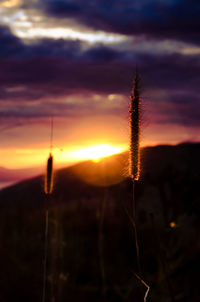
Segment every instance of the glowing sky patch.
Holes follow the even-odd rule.
[[[107,33],[102,31],[83,30],[79,30],[66,25],[61,25],[57,24],[52,21],[48,21],[41,15],[32,15],[27,11],[26,13],[23,9],[6,15],[6,11],[1,11],[1,22],[8,25],[16,36],[22,39],[37,39],[42,38],[61,39],[70,39],[74,40],[78,39],[92,43],[96,43],[100,42],[105,43],[116,43],[125,40],[126,38],[125,36],[118,34]],[[4,5],[7,9],[9,7]]]
[[[62,1],[14,0],[1,0],[0,5],[0,57],[1,61],[0,78],[0,123],[1,133],[0,166],[15,168],[42,165],[49,152],[49,118],[52,114],[55,119],[54,153],[56,164],[63,165],[87,159],[92,159],[111,154],[106,152],[94,156],[98,150],[90,154],[89,146],[94,146],[107,144],[118,147],[128,145],[128,107],[131,85],[136,65],[138,65],[141,73],[142,120],[141,145],[174,144],[185,141],[200,141],[199,120],[199,58],[200,50],[198,32],[198,9],[196,5],[196,15],[192,13],[188,1],[188,10],[184,8],[181,1],[170,1],[170,7],[181,14],[177,14],[175,23],[170,10],[166,10],[164,4],[156,8],[159,18],[155,15],[154,6],[146,11],[146,0],[140,0],[141,9],[135,9],[135,4],[130,1],[120,1],[120,10],[117,2],[111,5],[104,1],[96,1],[93,5],[80,1],[73,1],[79,9],[75,12],[68,10],[68,2],[63,9]],[[86,149],[86,153],[81,154],[79,150]],[[158,0],[159,4],[167,2]]]
[[[91,146],[78,150],[72,151],[68,153],[69,157],[70,158],[80,160],[92,160],[96,161],[104,157],[116,154],[121,152],[124,151],[125,148],[124,147],[114,146],[107,144],[103,144],[99,145]]]
[[[21,0],[5,0],[7,1],[2,1],[4,2],[0,5],[7,8],[11,8],[17,6],[21,3]]]
[[[92,43],[101,42],[109,43],[118,42],[122,40],[123,40],[123,36],[117,35],[107,34],[103,32],[90,33],[86,33],[73,30],[69,28],[47,28],[49,29],[41,28],[33,28],[30,22],[23,22],[23,28],[22,26],[17,28],[15,28],[15,32],[18,37],[23,38],[33,39],[38,38],[50,38],[57,39],[61,38],[68,39],[78,39]]]
[[[121,146],[106,144],[99,144],[101,145],[88,146],[83,148],[83,147],[71,146],[67,149],[63,150],[59,148],[54,148],[52,152],[53,156],[54,156],[55,168],[58,168],[64,165],[70,165],[81,161],[88,160],[98,161],[102,158],[122,152],[127,149],[125,145],[119,145]],[[19,148],[13,149],[9,148],[11,149],[6,149],[0,150],[0,156],[4,159],[4,163],[6,163],[6,167],[10,169],[14,169],[32,167],[38,167],[45,166],[45,161],[48,156],[49,152],[49,148]],[[1,162],[0,161],[0,166],[3,166]]]

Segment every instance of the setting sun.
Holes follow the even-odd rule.
[[[107,144],[100,144],[102,145],[97,145],[91,146],[81,149],[69,152],[68,154],[70,158],[72,158],[75,160],[92,160],[96,162],[98,162],[101,158],[119,153],[125,150],[125,148],[124,147],[114,146]]]

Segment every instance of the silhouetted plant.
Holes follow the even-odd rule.
[[[45,203],[45,233],[44,252],[44,261],[43,280],[43,292],[42,301],[45,302],[46,296],[46,289],[47,269],[47,265],[48,241],[49,217],[49,197],[52,192],[53,188],[53,157],[50,152],[47,162],[47,165],[45,179],[45,186],[44,190],[47,196]]]
[[[130,115],[129,124],[130,139],[129,160],[129,176],[134,180],[138,180],[140,176],[140,100],[139,85],[139,81],[140,81],[138,72],[136,69],[136,73],[134,81],[134,87],[132,90],[130,98],[130,106],[129,111]]]
[[[133,192],[132,199],[133,197],[132,210],[132,216],[127,212],[134,229],[135,236],[136,252],[138,271],[139,275],[135,274],[137,278],[141,283],[143,285],[147,288],[146,292],[144,296],[144,302],[145,302],[149,292],[150,288],[141,277],[142,272],[141,274],[140,255],[139,250],[138,237],[136,223],[136,217],[135,194],[135,181],[138,181],[140,176],[140,99],[139,84],[140,80],[138,71],[136,68],[136,74],[134,80],[134,86],[131,93],[130,100],[130,106],[129,111],[130,115],[129,122],[129,135],[130,139],[129,156],[129,175],[132,180],[133,186]]]
[[[47,194],[51,194],[53,189],[53,157],[50,152],[49,157],[47,161],[47,165],[45,181],[45,193]]]

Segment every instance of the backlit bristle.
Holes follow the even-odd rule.
[[[129,126],[130,144],[129,157],[129,175],[132,179],[137,180],[139,179],[140,175],[140,105],[139,84],[139,76],[137,71],[136,70],[136,75],[134,81],[134,87],[131,94],[130,99],[130,108],[129,113],[130,111]]]
[[[50,154],[49,157],[47,161],[47,166],[45,180],[45,192],[46,194],[50,194],[52,193],[53,185],[53,157],[50,152]]]

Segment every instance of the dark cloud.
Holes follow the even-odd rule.
[[[0,57],[22,58],[24,59],[32,57],[48,57],[57,56],[61,57],[74,58],[78,56],[83,44],[78,40],[68,40],[60,39],[57,40],[45,38],[47,39],[34,40],[29,44],[24,44],[19,38],[12,34],[12,33],[8,27],[0,25]]]
[[[89,50],[85,51],[83,56],[84,58],[97,63],[101,62],[105,63],[108,62],[112,62],[116,60],[120,60],[124,57],[125,53],[114,50],[110,48],[101,45],[90,48]]]
[[[184,85],[188,85],[188,89],[199,89],[199,75],[200,59],[198,55],[191,55],[185,56],[177,53],[165,55],[156,55],[144,53],[136,51],[122,51],[101,45],[89,46],[79,41],[56,39],[58,40],[44,39],[38,40],[31,44],[27,45],[17,38],[5,27],[0,27],[0,40],[4,41],[0,58],[1,67],[0,70],[0,86],[5,90],[1,90],[3,99],[6,93],[6,88],[19,85],[35,89],[35,98],[37,93],[42,96],[42,93],[64,95],[68,92],[87,90],[110,93],[125,93],[129,92],[130,84],[136,65],[138,65],[143,75],[143,79],[146,87],[165,89],[169,88],[174,89],[180,88]],[[16,94],[12,94],[20,96],[20,93]],[[11,93],[8,93],[10,98]]]
[[[10,57],[8,56],[17,57],[19,53],[21,55],[24,51],[24,47],[20,40],[12,34],[9,28],[1,25],[0,28],[0,57]]]
[[[159,0],[140,0],[136,1],[130,0],[116,0],[118,1],[98,0],[89,1],[75,0],[72,1],[68,0],[41,0],[39,7],[48,14],[60,18],[72,18],[81,24],[84,24],[96,30],[100,30],[128,35],[143,35],[150,38],[163,39],[174,39],[199,44],[200,42],[200,5],[199,0],[181,0],[177,1]]]
[[[123,77],[113,71],[117,68],[117,62],[123,59],[124,53],[111,49],[101,45],[92,47],[83,51],[84,44],[79,41],[64,40],[60,39],[56,40],[47,39],[43,39],[36,41],[32,44],[28,45],[23,44],[21,40],[13,36],[11,32],[6,27],[0,27],[0,40],[4,41],[2,54],[0,52],[0,88],[1,86],[0,97],[2,99],[15,97],[20,98],[23,94],[24,98],[32,99],[41,97],[47,95],[63,95],[70,94],[73,90],[77,92],[84,89],[104,92],[109,90],[108,87],[110,80],[110,76],[116,80]],[[8,87],[22,86],[28,88],[16,93],[12,91],[7,90]],[[107,84],[102,85],[103,79],[107,81]],[[120,92],[122,85],[118,89],[114,87]],[[112,86],[110,91],[113,91]]]
[[[49,1],[47,0],[43,1],[43,4],[49,12],[52,12],[57,15],[61,15],[66,16],[66,13],[68,16],[72,16],[79,15],[81,12],[82,5],[77,1],[77,3],[73,3],[76,1],[61,1],[63,0],[56,1],[49,0],[51,1]]]
[[[7,101],[13,101],[13,108],[8,107],[7,111],[0,108],[1,112],[1,117],[32,117],[49,116],[50,112],[71,116],[78,110],[84,114],[90,111],[97,112],[96,105],[91,103],[91,99],[81,104],[78,101],[74,104],[62,104],[57,101],[58,97],[66,97],[73,94],[83,94],[87,92],[102,94],[123,94],[128,97],[131,87],[131,83],[134,73],[136,64],[138,65],[142,76],[142,88],[145,87],[146,95],[148,95],[148,90],[154,91],[163,90],[169,97],[157,99],[157,102],[173,102],[177,107],[177,115],[173,115],[172,112],[166,112],[166,116],[173,122],[177,121],[181,123],[199,125],[198,110],[198,96],[200,92],[200,88],[199,84],[200,78],[200,60],[199,56],[191,55],[186,56],[179,54],[157,55],[131,51],[122,51],[101,45],[89,46],[79,41],[42,39],[36,41],[32,44],[27,45],[17,38],[5,27],[0,27],[0,42],[2,41],[2,47],[0,51],[0,100],[4,102]],[[48,99],[49,98],[55,98],[54,104],[44,103],[40,102],[37,108],[33,106],[24,107],[19,103],[23,101]],[[113,106],[112,113],[120,113],[124,108]],[[101,112],[111,113],[111,110],[106,107],[101,107]]]
[[[189,93],[185,87],[179,94],[175,91],[169,91],[165,99],[161,96],[158,102],[154,101],[153,94],[151,97],[151,101],[149,101],[148,108],[147,110],[152,119],[152,122],[159,124],[180,124],[189,127],[193,127],[200,126],[200,121],[199,117],[200,115],[199,96],[194,93]]]

